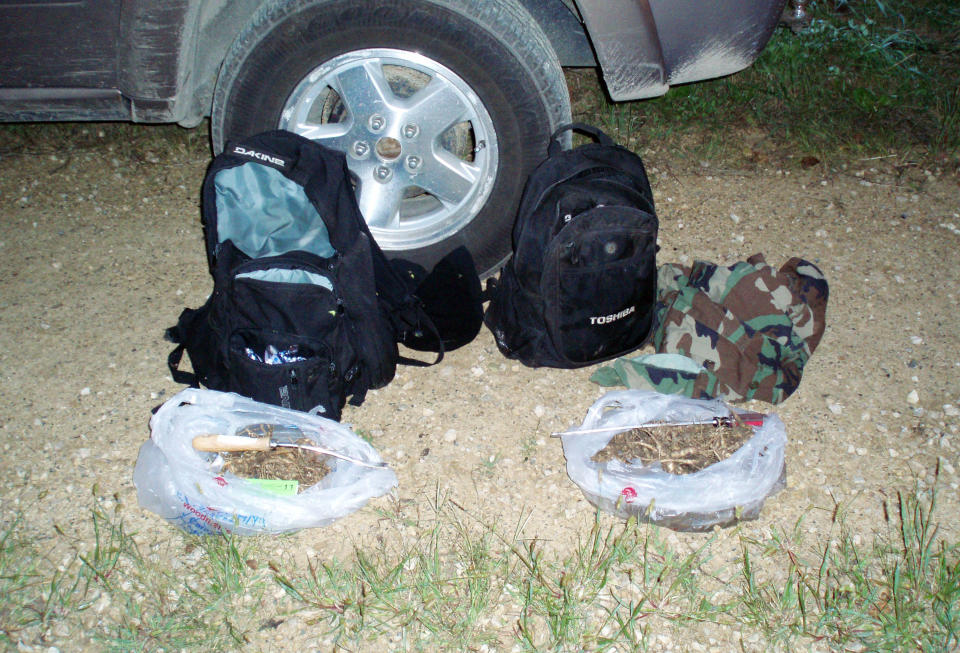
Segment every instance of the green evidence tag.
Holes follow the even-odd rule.
[[[265,479],[247,478],[247,482],[269,493],[281,496],[295,496],[298,492],[299,482],[296,480],[272,479]]]

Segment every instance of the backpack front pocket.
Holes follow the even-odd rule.
[[[239,393],[256,400],[298,410],[309,410],[320,407],[320,414],[335,419],[339,418],[341,406],[331,404],[331,387],[336,385],[336,365],[322,341],[263,330],[241,330],[234,332],[230,340],[229,365],[230,387]]]
[[[558,234],[547,249],[541,292],[544,299],[545,319],[550,336],[558,353],[571,364],[583,365],[627,353],[643,344],[649,332],[656,292],[655,229],[644,224],[645,213],[625,207],[598,207],[579,216]]]
[[[320,265],[306,265],[299,259],[292,263],[287,259],[276,258],[254,260],[237,268],[224,299],[229,325],[228,351],[226,357],[231,389],[254,399],[299,410],[309,410],[321,405],[326,416],[337,420],[344,402],[345,377],[355,372],[356,358],[345,328],[342,303],[331,280]]]
[[[290,266],[276,260],[254,260],[239,268],[231,281],[228,298],[231,329],[260,328],[286,333],[313,337],[326,340],[326,333],[338,327],[343,312],[342,303],[330,278],[318,267]]]

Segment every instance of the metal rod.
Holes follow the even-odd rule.
[[[745,413],[740,415],[718,416],[703,420],[695,420],[680,422],[657,422],[634,425],[627,425],[595,428],[591,429],[573,430],[552,433],[550,437],[560,437],[566,435],[582,435],[631,430],[670,427],[682,427],[687,426],[710,425],[716,427],[732,427],[739,423],[752,426],[762,426],[764,416],[759,413]]]
[[[278,442],[272,439],[270,443],[272,448],[282,447],[287,448],[293,448],[306,450],[340,459],[361,466],[371,468],[388,468],[389,466],[387,462],[372,463],[355,458],[330,450],[316,446],[284,442]]]

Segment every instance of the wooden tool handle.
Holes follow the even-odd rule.
[[[217,434],[195,436],[192,443],[195,450],[213,452],[236,451],[267,451],[271,450],[270,437],[253,438],[244,436],[232,436]]]

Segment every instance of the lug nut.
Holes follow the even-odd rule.
[[[419,127],[415,124],[410,123],[404,126],[402,133],[405,138],[410,139],[416,138],[419,133]]]
[[[383,166],[378,166],[374,171],[374,176],[376,180],[382,183],[389,181],[392,176],[392,172],[389,167]]]
[[[419,156],[411,155],[406,158],[406,166],[410,171],[417,170],[421,165],[422,161]]]
[[[358,141],[354,143],[352,150],[355,157],[361,158],[365,157],[369,153],[370,147],[366,142],[362,141]]]
[[[378,115],[374,115],[370,117],[369,123],[370,129],[375,132],[379,132],[384,128],[386,124],[386,120],[382,116]]]

